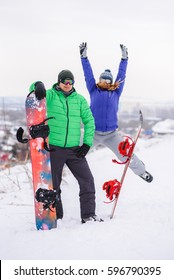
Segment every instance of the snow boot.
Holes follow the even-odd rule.
[[[143,174],[139,175],[142,179],[149,183],[153,181],[153,177],[149,172],[145,171]]]
[[[100,222],[104,222],[104,220],[100,218],[95,215],[93,216],[91,216],[87,218],[82,218],[81,222],[82,224],[88,222],[96,222],[94,221]]]

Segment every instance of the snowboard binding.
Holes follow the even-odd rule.
[[[118,149],[120,153],[123,157],[127,157],[126,161],[122,162],[120,162],[115,159],[112,160],[112,162],[119,164],[126,164],[130,158],[132,154],[132,152],[134,148],[135,143],[134,142],[132,138],[128,136],[124,136],[124,140],[123,141],[119,143],[118,148]]]
[[[39,188],[36,192],[35,197],[37,201],[43,203],[43,208],[44,210],[48,209],[52,211],[52,212],[54,211],[50,208],[55,208],[57,203],[59,199],[57,192],[55,190],[51,190]]]
[[[118,180],[114,179],[104,183],[103,185],[103,189],[106,193],[106,197],[111,201],[109,202],[113,202],[118,196],[119,192],[121,188],[121,184]]]
[[[43,138],[44,142],[44,149],[49,152],[53,150],[51,149],[49,149],[47,144],[46,139],[48,136],[50,132],[50,129],[48,125],[44,123],[46,122],[46,121],[53,118],[54,117],[51,117],[44,120],[44,121],[36,125],[32,125],[29,129],[29,132],[32,139],[41,138]],[[16,137],[18,141],[18,142],[23,143],[29,143],[27,142],[31,139],[23,138],[23,135],[24,131],[22,127],[19,127],[18,131],[17,129]]]

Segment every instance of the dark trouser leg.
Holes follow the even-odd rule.
[[[91,172],[87,162],[85,158],[81,159],[77,158],[75,153],[73,149],[69,149],[68,154],[68,158],[66,162],[67,165],[77,180],[79,184],[80,188],[80,194],[79,192],[80,202],[81,218],[86,218],[95,215],[95,192],[94,179]]]
[[[57,219],[62,219],[63,217],[63,208],[61,198],[61,194],[60,183],[61,185],[63,167],[66,160],[66,150],[52,145],[50,145],[50,148],[54,148],[56,150],[51,152],[50,151],[51,169],[52,174],[53,186],[54,190],[56,190],[59,196],[59,199],[57,203],[56,208]]]

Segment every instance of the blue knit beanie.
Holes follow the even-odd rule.
[[[112,84],[113,80],[113,77],[111,71],[108,69],[107,69],[102,73],[101,74],[99,78],[100,79],[109,79],[111,82]]]

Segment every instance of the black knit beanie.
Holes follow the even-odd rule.
[[[67,70],[62,70],[58,75],[58,83],[60,83],[60,82],[65,80],[66,79],[72,79],[74,82],[74,76],[71,71],[66,69]]]

